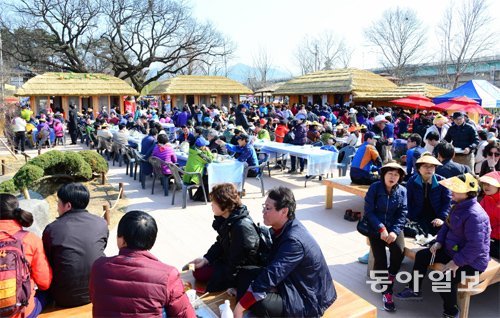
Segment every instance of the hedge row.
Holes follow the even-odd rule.
[[[103,157],[96,152],[87,150],[78,152],[64,152],[56,150],[51,150],[31,160],[23,166],[18,171],[11,180],[7,180],[0,184],[0,192],[4,192],[11,193],[16,192],[17,189],[30,188],[36,181],[44,176],[59,174],[69,175],[86,180],[91,180],[94,174],[99,174],[108,172],[108,163]]]

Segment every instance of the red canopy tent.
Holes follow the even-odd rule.
[[[465,96],[453,98],[445,102],[436,105],[433,109],[448,111],[463,111],[468,113],[491,116],[490,112],[482,107],[478,102]]]
[[[400,106],[418,109],[420,108],[424,109],[427,108],[431,108],[435,106],[435,105],[432,101],[432,100],[422,95],[408,95],[407,97],[394,100],[393,100],[389,102],[399,106]]]

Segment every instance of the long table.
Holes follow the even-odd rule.
[[[311,176],[324,175],[330,173],[332,161],[334,157],[334,153],[330,151],[322,150],[318,147],[315,147],[311,145],[307,145],[301,146],[283,143],[258,140],[254,142],[254,147],[265,153],[272,153],[289,154],[290,156],[294,156],[308,160],[307,161],[307,174]]]

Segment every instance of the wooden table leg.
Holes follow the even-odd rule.
[[[326,186],[326,194],[325,201],[326,209],[331,209],[333,205],[333,187]]]

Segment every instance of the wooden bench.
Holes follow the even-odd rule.
[[[460,311],[460,318],[467,318],[469,314],[470,297],[482,293],[490,285],[500,282],[500,264],[497,259],[491,258],[486,269],[479,277],[479,283],[475,285],[473,284],[477,282],[473,277],[467,278],[458,285],[458,304]],[[405,238],[405,256],[410,259],[415,260],[416,253],[425,247],[423,247],[415,243],[413,238]],[[437,263],[430,267],[433,270],[442,270],[444,264]],[[460,291],[460,289],[466,289],[473,286],[473,290],[466,290]]]
[[[368,185],[358,185],[351,182],[350,176],[345,176],[343,177],[323,180],[323,183],[326,187],[326,192],[325,203],[326,209],[331,209],[333,205],[333,189],[338,189],[346,192],[351,193],[364,198],[369,187]]]
[[[90,302],[89,304],[77,307],[69,308],[65,308],[57,307],[54,305],[49,306],[37,317],[42,318],[69,318],[67,317],[76,318],[92,318],[92,305]]]
[[[356,317],[371,318],[377,316],[377,308],[353,292],[348,289],[338,282],[334,282],[337,294],[337,298],[333,305],[328,308],[323,317]],[[218,293],[211,293],[203,299],[209,308],[217,315],[219,314],[218,306],[223,303],[225,299],[229,299],[233,310],[236,304],[236,299],[224,292],[220,292]],[[195,281],[191,273],[192,272],[184,272],[180,274],[184,282],[188,282],[196,289],[204,290],[205,285]]]

